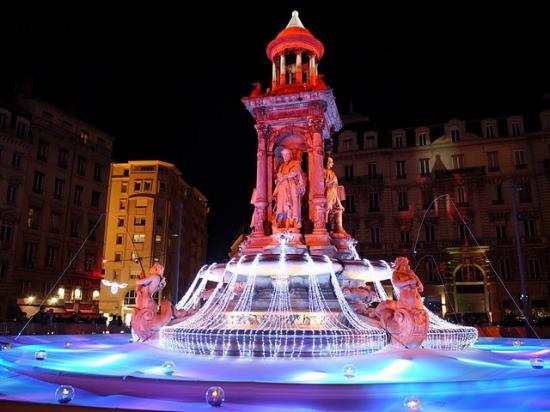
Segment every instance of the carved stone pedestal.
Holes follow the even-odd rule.
[[[331,245],[331,238],[327,233],[323,234],[306,234],[305,237],[306,243],[310,250],[311,255],[326,255],[330,257],[334,257],[337,251],[335,246]]]

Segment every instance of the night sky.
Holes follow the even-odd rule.
[[[327,2],[263,2],[239,10],[237,1],[221,7],[209,2],[189,8],[190,1],[171,4],[126,2],[126,6],[95,2],[73,2],[65,4],[2,4],[1,21],[0,98],[9,101],[21,79],[33,77],[33,95],[43,98],[115,136],[114,160],[157,159],[175,163],[189,183],[199,188],[210,200],[208,261],[225,259],[231,242],[249,222],[252,209],[248,202],[255,182],[256,139],[252,119],[239,99],[250,93],[254,80],[268,87],[272,68],[265,54],[266,45],[287,25],[293,9],[299,9],[301,21],[326,47],[320,70],[333,90],[342,115],[353,101],[354,111],[369,115],[374,120],[402,127],[446,121],[453,117],[468,119],[526,113],[540,106],[543,94],[550,92],[549,34],[546,13],[533,6],[503,6],[483,9],[447,2],[438,6],[374,6],[369,2],[358,2],[360,6],[336,2],[326,8]]]

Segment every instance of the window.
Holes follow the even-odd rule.
[[[27,137],[28,127],[27,123],[22,121],[18,121],[16,127],[16,135],[20,137]]]
[[[421,177],[422,176],[429,176],[430,172],[429,158],[424,158],[419,160],[420,170]]]
[[[524,150],[515,150],[514,153],[514,157],[515,165],[517,169],[525,168],[526,166],[525,155]]]
[[[496,184],[494,187],[494,199],[492,203],[495,204],[503,204],[504,202],[502,192],[502,185],[500,184]]]
[[[48,246],[47,249],[46,258],[46,262],[45,262],[47,267],[55,267],[56,260],[57,254],[58,249],[52,246]]]
[[[368,177],[369,179],[373,179],[377,177],[377,168],[376,163],[368,163]]]
[[[137,199],[135,203],[135,207],[138,208],[146,208],[147,206],[147,199],[145,198],[140,198],[142,199]],[[142,211],[141,211],[142,213],[144,212]]]
[[[35,193],[39,194],[43,193],[44,189],[45,178],[45,174],[37,171],[35,171],[33,180],[32,191]]]
[[[159,192],[161,192],[161,193],[166,191],[166,184],[163,182],[159,182]]]
[[[123,193],[127,193],[128,191],[128,184],[127,182],[123,182],[122,184],[121,182],[121,188],[120,192]]]
[[[16,203],[17,201],[17,192],[18,186],[14,184],[8,184],[7,191],[6,199],[8,203]]]
[[[2,279],[6,277],[8,271],[9,263],[8,261],[0,261],[0,279]],[[3,113],[0,113],[0,117],[2,114]],[[1,120],[1,116],[0,118]],[[1,124],[0,126],[1,128]]]
[[[84,144],[86,144],[88,141],[89,137],[89,133],[87,131],[81,130],[80,133],[80,137]]]
[[[419,146],[423,146],[427,145],[427,137],[426,133],[419,133],[418,136],[418,144]]]
[[[119,209],[121,210],[125,210],[127,205],[127,200],[125,199],[120,199],[119,202]]]
[[[144,180],[144,191],[149,192],[152,190],[152,180]]]
[[[355,213],[355,202],[354,195],[350,194],[346,196],[346,201],[345,199],[346,205],[346,207],[345,208],[347,213]]]
[[[19,152],[14,152],[12,159],[12,166],[18,168],[22,166],[23,153]]]
[[[540,267],[540,263],[538,259],[529,259],[528,262],[528,275],[530,280],[542,280],[541,272]]]
[[[73,202],[75,205],[80,206],[82,202],[82,199],[83,187],[79,185],[75,185],[75,189],[74,193]]]
[[[141,180],[138,180],[134,181],[134,191],[136,192],[140,192],[142,189],[142,182]]]
[[[145,241],[145,234],[141,233],[137,234],[134,234],[133,237],[133,242],[136,243],[144,243]]]
[[[0,226],[0,242],[1,242],[5,244],[10,244],[11,241],[12,225],[7,223],[2,223]]]
[[[457,170],[458,169],[463,169],[464,167],[464,154],[456,154],[458,155],[453,155],[451,156],[453,169]]]
[[[89,220],[88,223],[88,228],[89,240],[94,241],[96,240],[96,220]]]
[[[77,251],[73,249],[69,249],[68,251],[67,249],[67,264],[68,264],[70,269],[73,270],[74,270],[77,262]]]
[[[136,216],[134,219],[134,225],[137,226],[145,226],[146,222],[146,218],[141,216]]]
[[[435,242],[435,225],[431,224],[427,224],[426,226],[425,224],[425,233],[426,241],[429,242]]]
[[[163,225],[163,221],[162,218],[157,218],[156,220],[156,224],[157,226],[161,226]]]
[[[73,237],[78,237],[80,233],[80,219],[78,218],[72,217],[70,223],[70,236]]]
[[[366,139],[366,148],[369,149],[373,149],[377,148],[377,145],[376,136],[367,136]]]
[[[512,136],[519,136],[521,133],[521,126],[519,122],[516,121],[511,123],[511,131]]]
[[[405,231],[401,231],[401,243],[406,244],[410,243],[410,231],[406,230]]]
[[[497,239],[505,239],[506,237],[506,226],[503,224],[498,224],[500,225],[496,225],[496,235]]]
[[[136,294],[135,290],[130,290],[125,294],[124,301],[124,305],[135,305],[136,303]]]
[[[401,160],[400,161],[396,161],[396,176],[399,180],[400,179],[406,178],[406,172],[405,161]]]
[[[451,137],[451,141],[455,143],[460,141],[460,131],[458,128],[454,128],[450,130]]]
[[[52,233],[59,233],[60,231],[61,218],[61,214],[59,213],[52,212],[50,216],[50,220],[49,231]]]
[[[93,268],[94,264],[94,262],[96,259],[95,255],[93,253],[87,252],[85,256],[84,263],[84,271],[87,272],[91,272]]]
[[[465,224],[459,224],[459,237],[461,240],[470,239],[471,239],[469,230]]]
[[[33,229],[38,229],[40,224],[40,209],[38,208],[33,207],[29,207],[28,211],[27,220],[27,227]]]
[[[532,202],[531,190],[531,186],[529,181],[524,181],[518,188],[519,202],[522,203],[528,203]]]
[[[424,189],[426,190],[422,190],[422,201],[423,209],[427,209],[430,207],[433,200],[433,195],[432,190],[428,189]]]
[[[86,158],[82,156],[78,156],[77,165],[77,174],[81,176],[85,176],[86,174]]]
[[[120,262],[122,259],[122,254],[120,253],[115,253],[114,256],[114,261],[116,262]]]
[[[58,167],[66,169],[67,168],[68,160],[69,151],[65,149],[64,148],[60,148],[59,150],[58,157],[58,161],[57,163]]]
[[[25,242],[24,247],[24,265],[28,267],[32,267],[34,264],[36,258],[37,244],[33,242]]]
[[[524,227],[525,237],[527,237],[527,238],[536,236],[535,223],[535,221],[531,219],[527,219],[522,223],[524,223]]]
[[[485,137],[495,137],[496,133],[496,129],[495,125],[491,124],[487,124],[485,127]]]
[[[370,212],[374,212],[379,211],[379,194],[376,192],[373,192],[369,193],[369,210]]]
[[[456,198],[456,200],[459,205],[467,205],[468,201],[467,198],[467,194],[466,190],[464,186],[457,186],[455,190]]]
[[[398,193],[398,210],[400,211],[404,211],[408,210],[408,194],[406,190],[399,190]]]
[[[502,258],[498,260],[498,272],[502,280],[506,280],[508,281],[512,280],[512,277],[511,262],[510,258],[506,257],[507,258]]]
[[[0,129],[5,129],[7,122],[9,114],[6,112],[0,111]]]
[[[39,140],[38,145],[37,155],[37,159],[43,161],[47,161],[49,148],[49,144],[43,140]]]
[[[157,243],[161,243],[162,239],[162,236],[160,235],[155,235],[155,242]]]
[[[396,148],[400,148],[405,147],[405,139],[404,135],[396,135],[394,139],[395,145],[394,147]]]
[[[498,154],[498,151],[494,151],[492,152],[487,152],[488,162],[488,167],[489,171],[496,171],[500,170]]]
[[[345,168],[345,178],[348,182],[349,181],[353,180],[354,176],[353,167],[353,165],[346,165]]]
[[[97,191],[92,191],[91,200],[91,206],[94,208],[99,209],[101,193]]]
[[[64,189],[65,181],[61,179],[57,178],[55,179],[54,190],[54,198],[58,200],[62,200],[64,196]]]
[[[352,147],[352,139],[350,138],[348,139],[344,139],[343,142],[342,147],[342,151],[351,151]]]
[[[123,243],[123,239],[124,235],[122,234],[117,234],[116,237],[116,243],[117,245],[121,245]]]
[[[378,227],[374,227],[370,229],[371,243],[374,244],[379,244],[380,242],[380,230]]]
[[[124,227],[125,225],[125,218],[123,217],[119,217],[117,220],[117,226],[120,227]]]
[[[101,182],[102,180],[102,170],[103,166],[99,163],[96,162],[94,165],[94,180]]]

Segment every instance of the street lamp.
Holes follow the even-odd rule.
[[[522,301],[522,310],[524,319],[527,327],[529,327],[529,322],[528,317],[529,311],[528,298],[525,275],[525,266],[524,259],[521,248],[521,239],[519,226],[518,222],[517,201],[516,197],[518,192],[523,189],[517,185],[512,178],[510,178],[510,183],[512,190],[512,222],[514,229],[515,236],[516,250],[518,261],[520,278],[521,292],[520,300]]]

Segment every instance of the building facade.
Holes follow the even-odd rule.
[[[345,227],[358,241],[358,249],[368,258],[392,259],[399,255],[409,255],[426,286],[424,295],[429,306],[440,312],[488,312],[494,322],[517,317],[521,294],[520,263],[524,268],[530,316],[536,320],[548,318],[550,289],[550,131],[550,111],[544,111],[534,117],[514,116],[473,121],[451,120],[444,124],[387,130],[375,129],[366,117],[351,113],[343,117],[345,126],[335,139],[335,170],[346,190],[345,209]],[[521,260],[517,252],[516,229],[520,240]]]
[[[16,302],[27,315],[33,314],[63,272],[63,276],[49,297],[45,307],[63,313],[79,313],[83,315],[98,313],[99,288],[104,225],[103,216],[107,195],[107,170],[111,160],[113,137],[41,100],[20,98],[16,108],[5,104],[0,108],[1,172],[0,187],[0,241],[1,245],[0,268],[2,317],[10,315]]]
[[[100,311],[115,316],[122,316],[126,323],[129,323],[131,313],[135,305],[135,282],[143,271],[148,272],[153,263],[158,262],[165,266],[165,271],[168,287],[161,291],[159,298],[173,300],[176,286],[178,290],[177,295],[181,298],[198,270],[205,263],[207,242],[207,219],[208,209],[206,197],[197,189],[187,184],[183,179],[179,170],[172,164],[160,161],[131,161],[127,163],[115,163],[111,165],[104,252],[104,278],[109,282],[129,285],[118,289],[108,285],[102,285],[100,295]],[[179,256],[179,269],[176,268]]]

